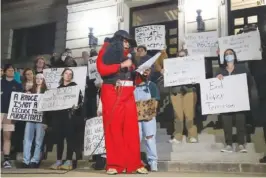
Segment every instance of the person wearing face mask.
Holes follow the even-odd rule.
[[[196,143],[198,142],[197,133],[197,128],[194,123],[195,113],[196,103],[197,97],[196,92],[196,88],[191,84],[189,85],[175,86],[170,88],[172,106],[173,106],[175,117],[174,124],[175,132],[174,132],[171,140],[169,140],[170,143],[177,144],[182,143],[183,137],[183,122],[185,118],[185,125],[188,131],[188,135],[187,140],[188,143]],[[187,56],[187,51],[185,50],[180,50],[177,55],[178,57],[182,57]]]
[[[246,140],[245,139],[246,131],[245,116],[245,112],[236,112],[232,113],[225,113],[221,115],[223,124],[223,128],[224,132],[226,146],[220,151],[230,153],[234,150],[232,146],[233,144],[233,137],[232,133],[233,127],[233,119],[235,119],[236,126],[237,130],[237,140],[238,146],[235,150],[240,152],[242,153],[246,153],[247,151],[245,147]],[[228,76],[233,75],[246,73],[247,74],[247,78],[248,86],[251,86],[251,81],[252,81],[249,70],[246,68],[244,64],[237,64],[237,57],[235,51],[232,49],[226,49],[224,53],[224,62],[223,66],[220,70],[216,75],[218,79],[222,80],[224,76]]]
[[[96,63],[98,71],[103,81],[101,89],[101,99],[103,107],[103,124],[105,136],[105,141],[107,160],[106,173],[112,175],[124,172],[131,173],[147,174],[148,172],[144,167],[141,161],[139,133],[137,114],[137,110],[134,97],[135,70],[136,66],[131,54],[129,53],[130,49],[130,44],[134,41],[126,31],[122,30],[118,30],[111,39],[106,39],[99,53]]]
[[[71,50],[67,49],[66,49],[64,53],[62,53],[60,58],[56,61],[54,62],[54,66],[51,66],[56,68],[65,67],[77,67],[77,63],[76,62],[72,57],[72,55]]]

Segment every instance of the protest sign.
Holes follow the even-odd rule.
[[[105,141],[103,136],[104,136],[103,124],[102,117],[95,117],[86,121],[85,131],[84,136],[84,155],[87,156],[88,156],[92,154],[94,155],[106,153],[105,148]]]
[[[90,80],[95,79],[100,77],[100,74],[98,73],[96,64],[97,56],[95,56],[90,58],[89,57],[88,64],[88,72],[89,78],[92,79]]]
[[[38,100],[41,95],[42,94],[29,94],[16,92],[12,92],[11,97],[11,99],[9,105],[8,116],[7,118],[11,120],[27,121],[38,122],[42,122],[42,119],[43,113],[37,111],[38,105]]]
[[[148,50],[161,50],[165,48],[165,26],[163,25],[152,25],[148,26],[145,26],[136,28],[135,31],[135,38],[138,46],[140,45],[144,45],[146,46]]]
[[[187,34],[185,39],[186,49],[188,50],[188,54],[191,55],[199,55],[201,54],[207,57],[217,56],[218,42],[218,36],[217,31],[210,31],[212,32],[207,32],[193,33]]]
[[[218,39],[219,45],[220,57],[220,61],[223,65],[224,61],[224,52],[228,49],[232,49],[236,52],[237,60],[240,61],[257,60],[261,60],[262,58],[262,53],[260,50],[261,48],[260,35],[259,31],[254,31],[246,33],[231,36],[223,37]]]
[[[227,113],[232,112],[245,111],[250,110],[249,97],[248,91],[247,78],[246,74],[240,74],[236,75],[226,76],[222,81],[217,78],[214,78],[205,80],[200,83],[201,93],[201,100],[202,112],[204,115],[209,114]]]
[[[190,56],[174,58],[171,58],[164,60],[164,70],[165,68],[164,75],[164,85],[165,87],[176,86],[181,85],[198,83],[206,77],[205,70],[205,63],[203,54],[198,56]]]
[[[61,78],[62,72],[63,72],[65,68],[51,68],[47,69],[44,69],[43,72],[44,76],[47,86],[48,89],[53,89],[58,87],[59,86],[59,82]],[[84,97],[86,83],[87,69],[88,71],[87,66],[84,66],[80,67],[68,67],[73,70],[74,74],[73,82],[77,83],[77,84],[82,92]]]
[[[143,74],[144,71],[151,68],[153,64],[154,64],[161,54],[161,52],[159,52],[147,61],[141,65],[140,65],[136,71],[140,73],[141,74]]]
[[[38,111],[51,111],[67,109],[71,108],[78,105],[79,94],[80,90],[78,86],[69,86],[71,87],[66,87],[54,89],[49,90],[44,93],[40,98],[38,102]]]

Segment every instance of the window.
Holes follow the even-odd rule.
[[[53,53],[55,40],[56,23],[49,23],[51,24],[47,24],[28,28],[19,29],[15,29],[13,33],[12,54],[11,52],[12,58],[12,59],[16,60],[23,57],[30,57],[36,55],[45,54],[49,54]]]
[[[133,27],[138,26],[140,26],[150,24],[158,23],[162,22],[173,21],[178,19],[178,6],[176,5],[171,4],[169,5],[165,5],[160,7],[156,7],[147,9],[139,10],[134,11],[132,15],[133,20],[132,25]]]

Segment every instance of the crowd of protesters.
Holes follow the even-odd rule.
[[[12,168],[10,154],[13,146],[11,141],[12,137],[16,135],[17,145],[23,145],[23,168],[38,168],[48,152],[55,143],[57,155],[55,163],[49,168],[69,170],[73,169],[73,153],[76,153],[76,159],[82,159],[83,141],[85,123],[86,119],[102,115],[101,106],[101,101],[98,109],[97,97],[101,88],[101,81],[87,77],[86,82],[85,97],[80,93],[79,101],[80,107],[65,110],[44,112],[42,123],[15,121],[7,119],[8,108],[12,92],[20,92],[36,94],[43,93],[47,90],[43,73],[44,68],[65,68],[58,88],[78,85],[72,81],[74,74],[70,67],[86,66],[90,57],[97,56],[96,50],[86,51],[82,52],[82,58],[77,61],[72,57],[72,53],[70,49],[66,49],[59,58],[53,54],[48,65],[43,57],[37,57],[35,62],[33,68],[25,68],[21,74],[13,64],[5,64],[1,69],[1,118],[3,134],[2,135],[2,150],[4,157],[2,164],[3,168]],[[169,94],[174,112],[174,132],[169,142],[172,144],[178,144],[182,143],[183,137],[183,123],[185,119],[185,126],[188,131],[187,141],[192,144],[199,142],[197,128],[194,122],[196,113],[197,89],[193,84],[187,85],[170,87]],[[164,71],[163,60],[168,58],[166,51],[163,50],[157,61],[142,77],[142,81],[137,86],[134,93],[136,101],[147,100],[154,98],[158,101],[160,100],[160,94],[156,85],[157,81],[156,75],[163,75]],[[242,112],[230,113],[222,114],[223,129],[225,134],[225,147],[220,151],[225,152],[233,152],[232,144],[233,144],[232,130],[233,126],[233,117],[237,118],[236,120],[238,151],[244,153],[248,152],[245,146],[246,142],[245,138],[246,132],[246,113]],[[147,152],[148,164],[152,171],[157,171],[157,161],[158,159],[156,147],[156,118],[147,122],[139,121],[140,140],[145,139],[148,150]],[[238,63],[234,50],[229,49],[224,52],[224,59],[225,63],[214,76],[222,80],[225,76],[237,74],[246,73],[248,77],[248,84],[251,85],[251,74],[246,66]],[[138,46],[132,52],[138,66],[142,64],[152,57],[148,55],[146,46]],[[265,91],[261,91],[265,86],[265,80],[256,80],[258,76],[253,76],[257,86],[261,103],[265,108]],[[106,155],[97,155],[96,160],[95,169],[103,169],[105,166]],[[188,56],[187,51],[182,49],[176,56],[180,57]],[[63,158],[64,144],[65,138],[67,143],[66,153],[66,158]],[[266,162],[266,156],[259,161]],[[266,127],[264,123],[264,131],[266,134]]]

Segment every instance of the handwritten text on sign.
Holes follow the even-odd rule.
[[[79,86],[69,86],[71,87],[66,87],[54,89],[49,90],[44,93],[40,98],[38,106],[38,111],[50,111],[68,109],[74,107],[72,106],[77,106],[79,97],[79,93],[80,91],[78,87]]]
[[[43,73],[47,86],[48,89],[53,89],[58,87],[59,86],[59,82],[61,78],[62,72],[63,72],[65,68],[50,68],[48,69],[44,69]],[[86,85],[87,67],[85,66],[83,67],[70,67],[70,69],[72,69],[74,73],[74,75],[73,82],[77,83],[77,84],[84,95],[85,85],[86,87]]]
[[[8,117],[6,118],[13,120],[27,121],[38,122],[42,122],[42,119],[43,113],[37,111],[38,104],[38,100],[41,95],[39,94],[28,94],[24,93],[12,92],[11,98],[9,106]]]
[[[146,46],[148,50],[160,50],[164,49],[165,45],[165,26],[163,25],[151,25],[149,26],[139,27],[135,29],[135,38],[138,46],[139,45],[144,45]]]
[[[259,31],[252,31],[254,32],[250,32],[231,36],[223,37],[218,39],[219,43],[220,57],[220,61],[223,65],[224,61],[224,52],[228,49],[232,49],[236,52],[237,58],[238,61],[257,60],[261,60],[262,58],[262,54],[260,50],[261,46],[260,37]]]
[[[202,80],[205,79],[205,66],[204,57],[205,56],[202,55],[198,56],[191,56],[175,58],[171,58],[164,60],[164,66],[165,70],[164,75],[164,85],[165,87],[182,85],[189,84],[198,83]]]
[[[210,32],[192,33],[186,35],[186,46],[189,55],[197,55],[202,54],[207,57],[217,56],[218,42],[218,38],[217,31],[214,31]]]
[[[92,79],[90,80],[95,79],[100,77],[100,75],[97,70],[96,63],[97,56],[95,56],[90,58],[89,57],[88,64],[88,70],[89,78]]]
[[[103,126],[102,117],[96,117],[86,121],[85,131],[84,136],[84,155],[87,156],[88,156],[92,154],[94,155],[101,154],[105,153],[105,141],[103,137],[104,133]]]
[[[225,113],[250,110],[249,98],[248,93],[247,79],[246,74],[240,74],[236,75],[233,75],[226,77],[222,80],[215,78],[205,80],[200,83],[201,91],[201,96],[202,114],[212,114]]]

